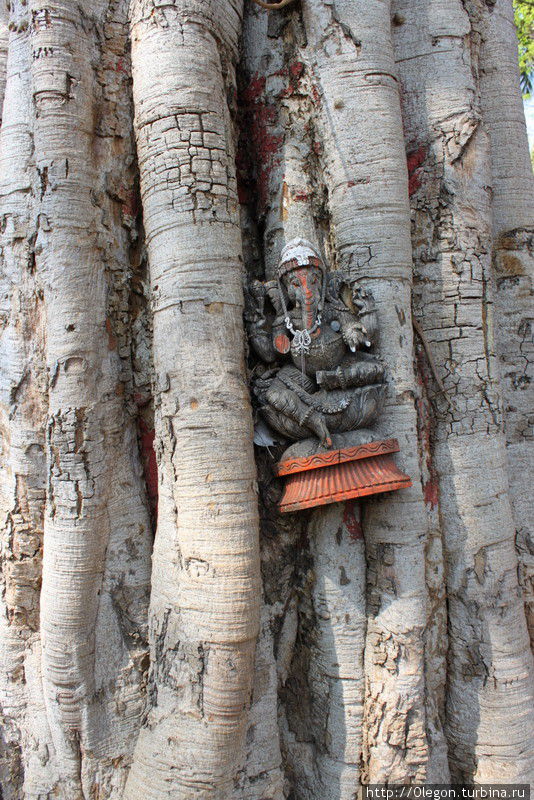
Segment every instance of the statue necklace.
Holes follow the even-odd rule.
[[[286,327],[293,337],[291,345],[297,355],[301,354],[301,369],[303,376],[305,373],[305,355],[309,354],[312,334],[316,331],[321,323],[321,315],[319,311],[312,327],[308,329],[295,329],[288,314],[283,293],[281,293],[282,299],[282,303],[284,314],[284,320]]]

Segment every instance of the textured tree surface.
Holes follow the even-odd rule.
[[[355,800],[362,783],[534,782],[534,671],[529,636],[534,640],[534,533],[532,529],[533,405],[532,276],[534,264],[533,182],[520,96],[512,0],[297,0],[270,11],[248,0],[12,0],[0,12],[0,323],[0,797],[15,800]],[[243,287],[254,280],[273,280],[282,246],[297,235],[313,242],[331,269],[351,269],[374,294],[379,318],[377,353],[387,368],[386,402],[376,432],[401,443],[397,463],[414,481],[410,489],[291,515],[276,511],[282,486],[272,471],[285,446],[254,447],[250,385],[258,363],[245,337]]]

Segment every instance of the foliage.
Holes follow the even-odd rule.
[[[534,0],[513,0],[515,22],[517,30],[519,53],[519,64],[521,87],[524,96],[529,97],[533,89],[534,65]]]

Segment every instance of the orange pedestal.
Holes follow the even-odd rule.
[[[397,439],[389,439],[342,449],[318,453],[308,457],[289,459],[278,463],[277,472],[278,476],[287,476],[283,495],[279,507],[281,512],[289,512],[408,487],[412,485],[411,479],[396,467],[392,454],[399,451],[399,445]]]

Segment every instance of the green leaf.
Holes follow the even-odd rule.
[[[534,66],[534,0],[513,0],[515,24],[517,29],[519,57],[520,82],[522,92],[525,97],[529,97],[533,90]]]

